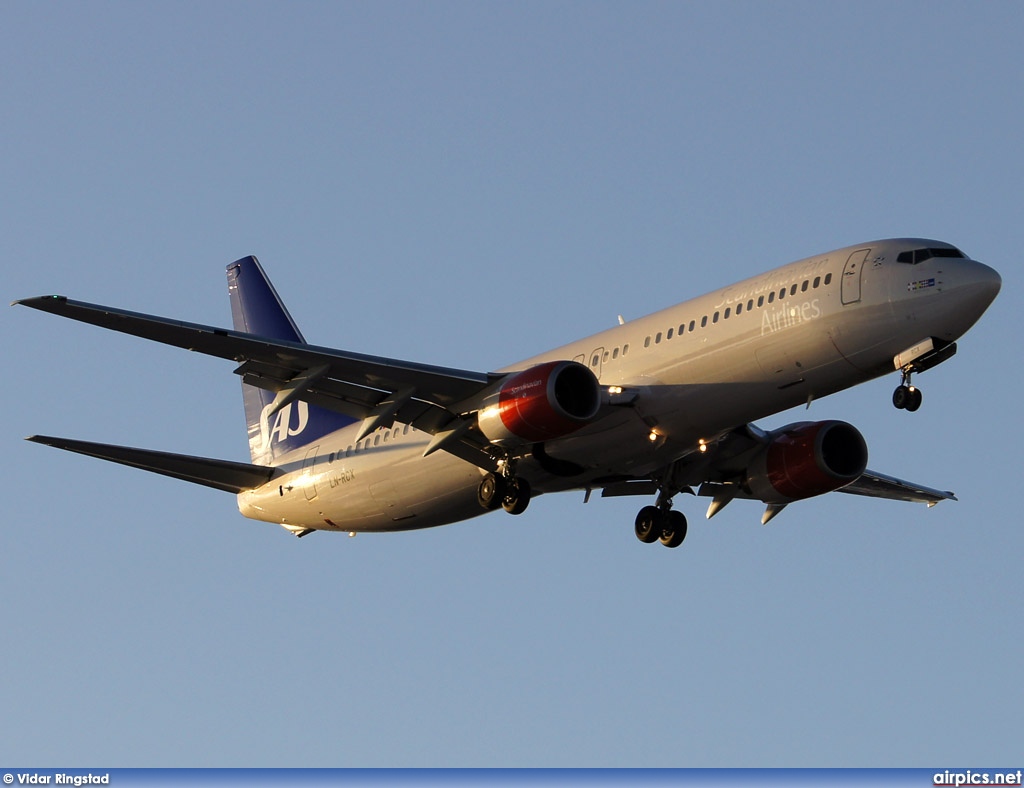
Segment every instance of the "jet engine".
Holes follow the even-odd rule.
[[[600,405],[600,386],[594,374],[584,365],[571,361],[557,361],[540,364],[506,378],[477,415],[480,431],[490,440],[503,445],[540,442],[565,436],[589,422],[597,415]]]
[[[818,422],[802,422],[789,425],[771,434],[769,443],[754,459],[747,471],[746,485],[753,495],[768,504],[783,504],[834,491],[857,480],[865,471],[867,463],[867,445],[861,433],[849,423],[833,420]]]

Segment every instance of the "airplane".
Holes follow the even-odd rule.
[[[979,319],[1001,290],[1000,274],[942,241],[908,238],[866,242],[804,259],[628,322],[491,372],[475,372],[308,345],[255,256],[245,257],[226,266],[233,330],[184,322],[48,295],[13,302],[23,306],[232,361],[241,380],[251,462],[245,463],[40,435],[28,440],[235,493],[242,515],[279,525],[300,538],[316,531],[356,533],[413,530],[458,522],[499,508],[518,516],[536,494],[575,491],[607,497],[637,495],[655,499],[639,510],[633,529],[638,540],[677,548],[687,536],[687,519],[672,503],[676,494],[691,493],[709,498],[708,519],[736,498],[754,500],[766,506],[761,521],[767,523],[791,503],[835,491],[933,505],[956,496],[867,469],[867,444],[859,430],[842,420],[802,421],[767,431],[752,422],[893,372],[900,374],[893,405],[913,413],[923,400],[911,378],[953,357],[958,339]]]

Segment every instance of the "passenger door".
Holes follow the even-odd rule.
[[[841,283],[841,301],[844,306],[861,301],[862,275],[870,249],[862,249],[851,254],[844,268]]]

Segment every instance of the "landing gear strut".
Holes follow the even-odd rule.
[[[911,368],[905,368],[902,373],[901,385],[896,388],[893,394],[893,405],[898,409],[904,409],[908,411],[913,412],[919,409],[922,403],[923,397],[921,390],[911,385]]]

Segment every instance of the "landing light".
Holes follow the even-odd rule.
[[[621,394],[623,390],[621,386],[610,386],[608,389],[608,393],[611,395]]]
[[[648,436],[648,440],[651,442],[656,442],[659,437],[659,433],[655,430],[651,430]]]
[[[698,448],[699,452],[703,453],[707,451],[708,447],[704,439],[699,439],[698,444]]]

